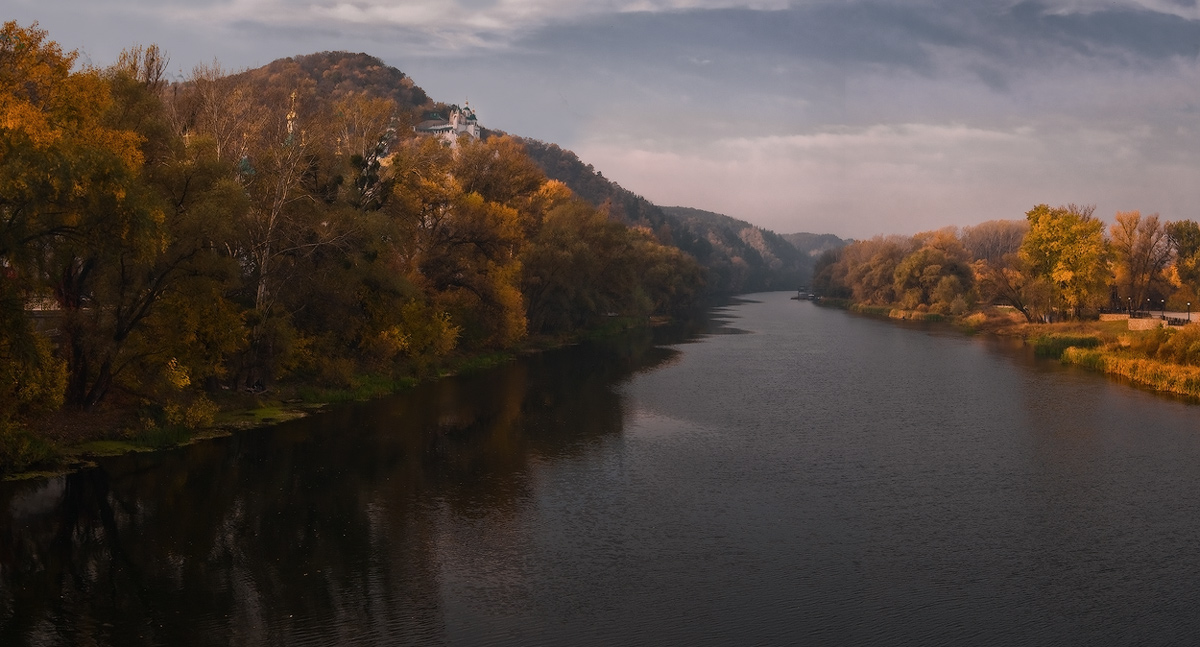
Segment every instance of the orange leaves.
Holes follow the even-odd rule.
[[[72,72],[77,52],[63,53],[58,44],[46,39],[46,32],[33,25],[25,30],[10,20],[0,30],[0,125],[9,137],[18,137],[37,149],[45,151],[57,145],[108,151],[116,155],[128,169],[134,169],[142,163],[137,134],[104,128],[100,119],[111,103],[108,86],[95,69]]]

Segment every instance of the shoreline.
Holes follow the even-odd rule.
[[[1181,397],[1192,403],[1200,403],[1200,366],[1167,361],[1146,355],[1141,349],[1161,346],[1174,335],[1182,334],[1200,339],[1200,322],[1182,327],[1133,329],[1126,319],[1045,323],[1028,323],[1012,306],[992,306],[954,316],[906,310],[890,306],[870,306],[842,300],[828,300],[828,303],[816,302],[823,307],[834,307],[865,316],[900,321],[939,323],[947,324],[968,335],[987,334],[999,337],[1018,338],[1038,356],[1103,374],[1131,386],[1159,394]]]
[[[51,463],[38,462],[26,469],[0,475],[0,482],[25,481],[57,477],[96,467],[96,460],[133,453],[162,452],[306,417],[337,404],[372,401],[396,395],[430,382],[489,370],[522,357],[613,337],[630,331],[669,324],[675,319],[658,316],[647,319],[617,318],[602,326],[568,335],[531,337],[515,348],[457,357],[428,376],[389,378],[367,374],[354,376],[349,386],[341,388],[321,387],[302,381],[281,383],[273,392],[220,394],[215,400],[218,410],[211,424],[193,429],[145,429],[133,434],[127,430],[136,413],[126,408],[111,408],[101,412],[58,412],[50,422],[30,426],[31,433],[50,445],[55,455]]]

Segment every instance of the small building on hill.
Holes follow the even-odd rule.
[[[481,131],[475,112],[470,107],[468,102],[462,107],[452,105],[449,112],[449,117],[444,119],[439,115],[435,115],[430,119],[421,122],[414,127],[414,132],[432,135],[445,139],[452,146],[456,145],[459,136],[465,134],[477,140],[481,137]]]

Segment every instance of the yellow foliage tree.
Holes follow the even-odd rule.
[[[1054,288],[1055,296],[1072,316],[1078,316],[1081,309],[1099,305],[1104,299],[1104,291],[1108,276],[1106,261],[1108,249],[1103,233],[1103,223],[1092,215],[1095,208],[1072,205],[1052,208],[1045,204],[1036,206],[1026,214],[1030,227],[1021,247],[1020,256],[1032,273]]]

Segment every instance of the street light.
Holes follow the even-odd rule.
[[[1187,320],[1190,324],[1190,302],[1187,302]]]
[[[1165,321],[1165,299],[1160,299],[1160,304],[1162,312],[1162,317]]]

